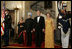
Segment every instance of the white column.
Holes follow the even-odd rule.
[[[15,28],[16,26],[16,9],[15,11]]]
[[[19,9],[17,12],[17,25],[19,21]]]
[[[58,13],[57,2],[56,0],[55,3],[56,7],[55,5],[55,12],[56,10],[55,15],[57,19]]]
[[[17,10],[15,10],[15,32],[17,32],[17,18],[18,14],[17,16]]]
[[[57,5],[57,1],[55,1],[55,25],[56,23],[55,27],[57,28],[57,23],[58,11]]]
[[[25,1],[23,1],[23,9],[22,13],[23,15],[21,16],[25,17]]]

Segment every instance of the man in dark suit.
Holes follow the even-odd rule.
[[[3,22],[5,23],[4,32],[4,46],[8,46],[9,44],[9,32],[11,28],[11,23],[12,19],[10,14],[9,16],[9,10],[7,8],[5,11],[5,20]]]
[[[45,26],[45,22],[44,17],[41,16],[41,13],[38,9],[37,14],[38,15],[34,18],[35,24],[34,25],[34,29],[33,29],[35,32],[35,41],[36,47],[40,47],[43,40],[44,32]]]
[[[32,17],[32,13],[30,11],[28,14],[28,17],[25,21],[25,26],[27,39],[27,46],[31,46],[32,44],[32,36],[33,30],[34,20],[30,17]]]

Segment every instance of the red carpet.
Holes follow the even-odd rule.
[[[39,47],[35,47],[35,43],[32,43],[32,47],[31,45],[30,47],[22,44],[23,45],[17,44],[12,44],[9,46],[15,46],[20,47],[31,48],[37,48]],[[61,46],[55,45],[55,48],[61,48]],[[44,43],[42,43],[41,48],[44,48]]]
[[[25,36],[24,35],[25,39],[25,44],[19,45],[21,44],[11,44],[9,45],[11,49],[11,45],[12,46],[16,47],[14,46],[18,47],[29,48],[37,48],[39,47],[35,47],[35,41],[34,43],[35,39],[34,34],[32,36],[32,46],[28,47],[30,46],[26,46],[26,40],[27,40]],[[43,42],[40,48],[45,48],[45,46],[44,42]],[[61,46],[55,45],[55,48],[61,48]]]
[[[26,40],[27,40],[25,36],[24,35],[25,39],[25,44],[19,45],[21,44],[12,44],[9,46],[15,46],[28,48],[38,48],[36,47],[35,46],[35,41],[34,43],[35,39],[34,34],[32,36],[32,46],[28,47],[27,45],[26,47]],[[42,48],[46,47],[44,46],[44,44],[45,46],[44,41],[41,46],[41,48]],[[55,48],[61,48],[61,46],[55,45]]]
[[[16,46],[20,47],[31,48],[36,48],[35,45],[34,41],[33,43],[32,41],[32,46],[29,46],[31,47],[24,45],[26,44],[19,45],[21,44],[12,44],[9,46]],[[42,43],[41,48],[44,48],[44,43]]]

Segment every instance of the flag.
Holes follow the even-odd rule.
[[[5,13],[5,1],[3,1],[3,9],[1,17],[1,34],[2,36],[4,33],[4,23],[2,23],[4,21]]]

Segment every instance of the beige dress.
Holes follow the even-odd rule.
[[[53,19],[51,17],[50,19],[45,21],[45,48],[54,48],[54,31],[53,33],[54,28]]]

